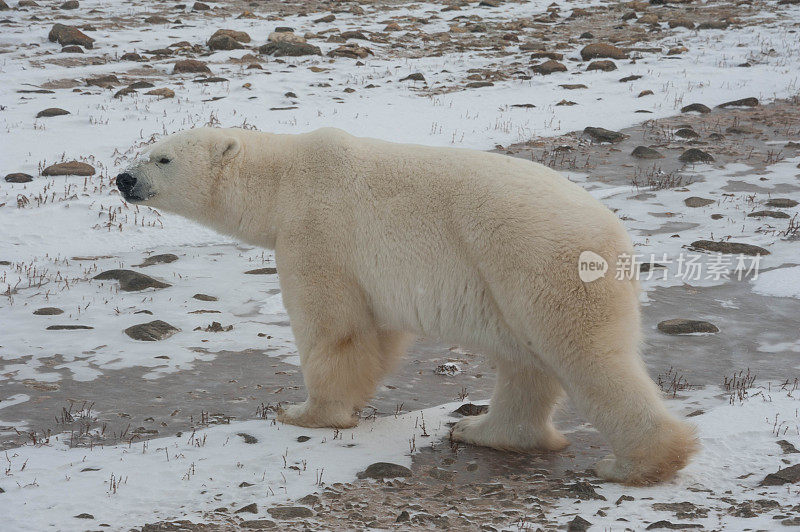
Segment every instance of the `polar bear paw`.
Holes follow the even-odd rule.
[[[358,423],[358,416],[352,409],[348,409],[338,405],[328,404],[320,404],[315,402],[307,401],[303,403],[282,407],[278,410],[277,420],[283,423],[312,428],[328,427],[335,428],[352,428]]]
[[[614,482],[625,482],[631,472],[631,467],[624,464],[613,455],[609,455],[609,456],[597,462],[595,466],[595,471],[600,478]]]
[[[453,441],[494,448],[502,450],[528,452],[533,451],[558,451],[564,449],[568,444],[566,438],[549,423],[537,427],[532,425],[525,426],[519,425],[510,426],[496,423],[488,413],[476,416],[471,416],[461,420],[453,426],[450,436]]]

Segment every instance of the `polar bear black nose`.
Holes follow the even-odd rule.
[[[136,184],[137,181],[136,178],[127,173],[123,173],[118,175],[116,179],[116,183],[118,188],[123,194],[127,196],[132,190]]]

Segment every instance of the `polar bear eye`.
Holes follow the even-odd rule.
[[[163,157],[159,159],[159,163],[162,164],[166,164],[170,163],[170,159],[166,157]]]

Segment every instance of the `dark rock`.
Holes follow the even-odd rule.
[[[727,102],[717,105],[718,108],[737,107],[754,107],[759,105],[758,99],[754,97],[749,97],[741,99]]]
[[[148,17],[144,19],[144,22],[148,24],[168,24],[170,21],[166,18],[162,16],[154,15]]]
[[[698,30],[712,29],[716,29],[720,30],[727,29],[729,23],[725,20],[718,20],[716,21],[709,21],[700,23],[697,27]]]
[[[256,503],[252,503],[238,509],[233,513],[250,513],[257,514],[258,512],[258,508]]]
[[[273,267],[263,267],[265,268],[260,268],[247,271],[243,272],[246,274],[257,275],[270,275],[277,274],[277,269]]]
[[[582,500],[606,500],[605,497],[597,493],[594,486],[587,481],[578,481],[563,488],[568,492],[570,496]]]
[[[533,66],[532,69],[533,72],[543,75],[549,75],[555,72],[567,72],[567,67],[563,64],[555,60],[551,59],[541,64]]]
[[[671,29],[682,27],[686,28],[691,30],[695,28],[694,22],[688,19],[684,18],[677,19],[669,20],[668,24]]]
[[[714,160],[713,156],[706,152],[697,148],[691,148],[683,152],[683,153],[679,158],[680,161],[686,163],[699,163],[697,162],[708,163],[713,162]]]
[[[727,127],[725,131],[730,134],[742,134],[740,135],[749,134],[755,134],[760,132],[759,129],[747,126],[738,125],[734,126]]]
[[[90,326],[80,325],[53,325],[47,327],[47,330],[89,330],[94,328]]]
[[[681,128],[675,131],[675,136],[686,139],[695,139],[701,136],[691,128]]]
[[[76,0],[69,0],[66,2],[62,3],[59,7],[64,10],[71,10],[79,8],[79,2]]]
[[[563,54],[561,53],[549,51],[538,51],[531,54],[531,59],[549,59],[559,61],[563,60]]]
[[[227,332],[233,330],[233,325],[230,325],[223,327],[220,322],[213,321],[210,325],[202,330],[206,332]],[[198,328],[194,330],[201,330]]]
[[[309,494],[297,500],[298,503],[307,506],[312,506],[312,507],[321,503],[320,497],[314,494]]]
[[[136,90],[129,87],[126,87],[116,92],[113,96],[115,98],[121,98],[127,95],[136,93]]]
[[[110,74],[87,79],[86,84],[90,86],[98,86],[104,88],[109,88],[120,83],[120,82],[116,75]]]
[[[251,39],[250,35],[244,31],[240,31],[228,29],[218,29],[211,37],[211,39],[221,35],[227,35],[233,38],[237,41],[241,43],[250,43]]]
[[[609,72],[617,69],[617,68],[614,62],[610,60],[600,60],[598,61],[594,61],[589,64],[586,70],[589,71],[599,70]]]
[[[617,143],[622,141],[628,136],[622,133],[597,127],[586,127],[583,132],[597,142]]]
[[[688,105],[681,108],[681,113],[693,112],[697,112],[703,114],[710,113],[711,109],[707,106],[703,104],[699,103],[695,103]]]
[[[659,159],[664,157],[661,153],[654,149],[644,146],[638,146],[632,151],[631,155],[636,158],[641,159]]]
[[[585,89],[589,87],[583,84],[560,84],[559,86],[567,90]]]
[[[613,45],[602,43],[596,43],[585,46],[580,52],[580,54],[583,60],[587,60],[597,58],[625,59],[628,57],[628,53]]]
[[[489,408],[488,405],[477,405],[470,403],[465,403],[453,412],[465,416],[473,416],[488,413]]]
[[[47,176],[77,175],[78,176],[93,176],[96,172],[95,168],[88,164],[74,160],[69,162],[59,163],[49,166],[42,171],[42,175]]]
[[[494,85],[493,82],[489,81],[472,81],[474,82],[470,82],[465,85],[468,88],[478,88],[489,87]]]
[[[787,484],[792,484],[800,482],[800,463],[778,470],[777,472],[768,474],[760,484],[762,486],[775,486]]]
[[[259,530],[270,529],[277,527],[276,522],[265,519],[260,519],[258,520],[247,520],[243,521],[239,524],[242,528]]]
[[[173,67],[173,74],[180,73],[211,73],[211,71],[207,65],[202,61],[191,59],[186,59],[184,60],[180,60],[175,63]]]
[[[773,198],[766,202],[767,206],[779,208],[792,208],[798,205],[798,202],[794,200],[786,198]]]
[[[716,200],[705,198],[697,197],[693,196],[685,199],[684,202],[686,206],[693,208],[697,208],[707,206],[716,203]]]
[[[567,532],[585,532],[593,524],[588,521],[584,519],[580,516],[576,516],[573,520],[568,523],[567,528]]]
[[[259,53],[276,57],[294,56],[322,55],[321,49],[317,46],[306,43],[274,42],[270,42],[258,48]]]
[[[63,314],[64,311],[62,309],[55,307],[45,307],[37,309],[32,313],[35,315],[58,315]]]
[[[677,318],[660,322],[657,326],[658,330],[666,334],[675,335],[699,333],[716,333],[720,331],[715,325],[707,321],[693,320]]]
[[[409,477],[413,475],[410,469],[404,466],[392,463],[384,462],[378,462],[372,464],[364,471],[358,473],[357,476],[360,479],[369,478],[378,479],[402,477]]]
[[[195,2],[192,8],[193,11],[206,11],[211,9],[209,5],[201,2]]]
[[[73,517],[80,519],[94,519],[96,518],[92,515],[87,513],[81,513]]]
[[[307,436],[302,435],[297,437],[297,441],[301,443],[305,442],[310,440],[311,438],[308,436]]]
[[[658,269],[663,269],[667,267],[659,263],[651,262],[639,262],[639,268],[640,272],[646,273],[653,269],[653,270]]]
[[[151,88],[155,85],[151,83],[146,81],[139,81],[132,83],[126,88],[133,89],[137,89]]]
[[[13,183],[24,183],[31,182],[34,178],[30,175],[25,173],[21,173],[17,172],[18,173],[13,173],[7,174],[4,178],[6,182]]]
[[[348,39],[352,39],[369,40],[361,31],[356,31],[352,30],[350,31],[346,31],[339,33],[339,37],[346,40]]]
[[[642,76],[640,75],[631,75],[622,78],[618,81],[625,83],[623,82],[628,82],[637,80],[642,78]]]
[[[64,53],[84,53],[84,52],[83,48],[77,45],[69,45],[67,46],[63,46],[61,52]]]
[[[660,521],[654,522],[647,526],[645,530],[666,529],[673,529],[675,530],[704,528],[701,524],[694,523],[672,523],[666,520],[662,520]]]
[[[331,14],[322,17],[315,20],[313,21],[316,23],[328,23],[332,22],[336,19],[335,15]]]
[[[413,73],[399,80],[400,81],[420,81],[424,82],[426,81],[422,73]]]
[[[49,33],[48,38],[50,42],[57,42],[63,46],[72,45],[79,45],[85,48],[93,48],[94,39],[85,34],[77,28],[72,26],[56,23]]]
[[[788,214],[780,211],[762,210],[747,214],[748,217],[756,217],[760,218],[765,217],[782,219],[791,218]]]
[[[114,269],[100,273],[93,278],[97,280],[115,280],[119,281],[121,290],[126,291],[137,291],[149,288],[165,288],[172,285],[162,282],[144,274],[132,270]]]
[[[172,98],[175,96],[175,92],[171,89],[165,87],[159,88],[151,90],[145,93],[147,95],[151,95],[160,97],[161,99]]]
[[[408,511],[404,510],[398,515],[398,516],[395,521],[397,523],[401,523],[410,521],[410,515]]]
[[[232,50],[245,48],[242,44],[230,35],[222,34],[213,36],[208,40],[207,45],[211,50]]]
[[[158,341],[168,338],[180,330],[161,320],[155,320],[150,322],[132,326],[124,330],[125,334],[135,340],[146,341]]]
[[[326,54],[330,57],[344,57],[354,59],[363,59],[370,55],[374,55],[372,51],[365,47],[363,47],[350,43],[349,43],[332,50]]]
[[[195,299],[203,301],[218,301],[218,298],[216,297],[204,294],[199,293],[192,296]]]
[[[125,61],[141,61],[142,59],[141,55],[137,53],[130,52],[123,54],[120,58],[120,60]]]
[[[312,517],[314,513],[311,509],[301,506],[277,506],[268,509],[267,512],[275,519],[287,520],[292,519]]]
[[[163,254],[153,255],[146,258],[144,260],[141,264],[133,265],[136,267],[146,267],[151,266],[157,264],[164,264],[173,262],[178,260],[178,257],[176,255],[167,253],[169,254]]]
[[[651,506],[654,510],[659,511],[673,512],[679,519],[696,518],[705,518],[708,514],[708,509],[696,506],[693,502],[686,501],[681,502],[661,503],[655,503]]]
[[[780,440],[776,442],[781,448],[784,454],[791,454],[800,453],[800,451],[791,443],[786,440]]]
[[[37,113],[36,118],[47,117],[51,117],[65,115],[69,115],[70,112],[60,108],[47,108]]]
[[[699,240],[691,243],[691,247],[708,251],[729,254],[741,254],[753,256],[758,255],[768,255],[771,253],[762,247],[749,244],[733,242],[721,242],[705,240]]]

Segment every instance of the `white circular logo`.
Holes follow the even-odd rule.
[[[589,283],[603,277],[607,272],[609,267],[607,261],[598,254],[591,251],[583,251],[580,255],[578,261],[578,270],[580,279],[585,283]]]

